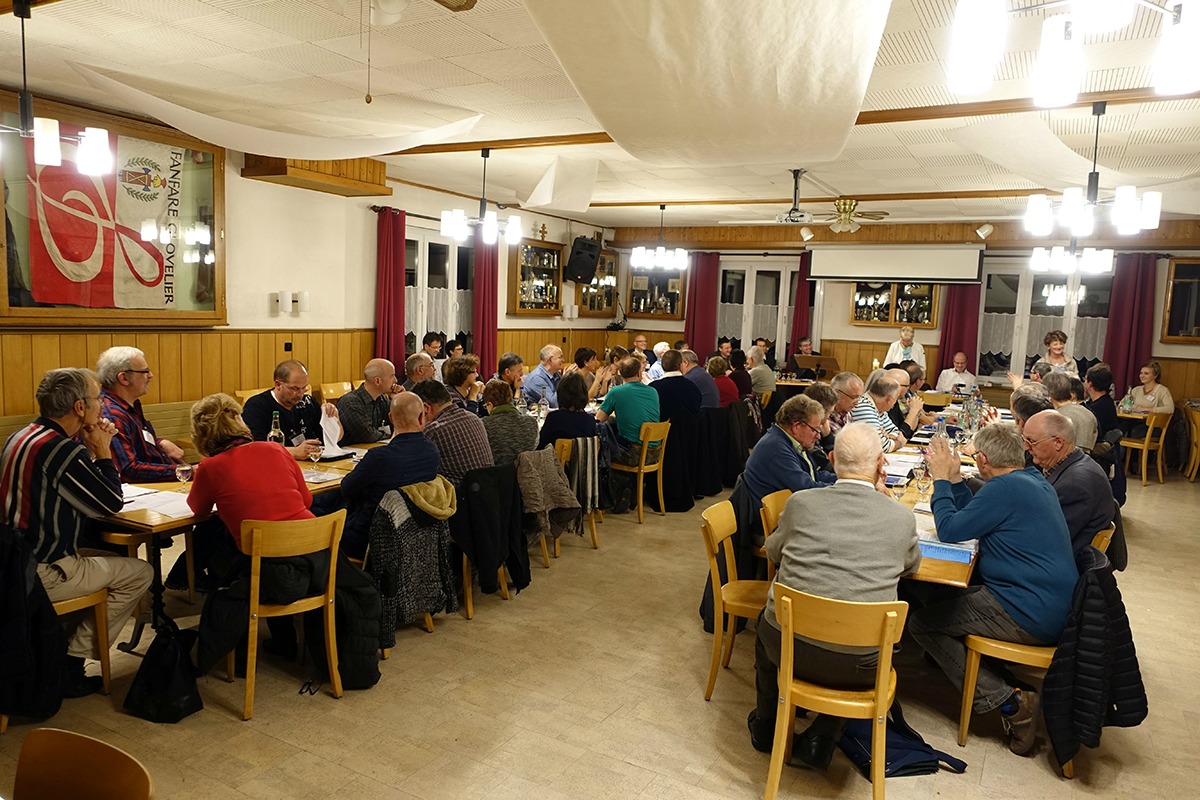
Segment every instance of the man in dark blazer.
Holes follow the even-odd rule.
[[[1113,520],[1115,506],[1111,486],[1103,469],[1083,451],[1076,446],[1075,432],[1072,422],[1057,410],[1040,411],[1027,420],[1024,430],[1025,442],[1035,464],[1043,473],[1057,493],[1070,534],[1073,550],[1077,553],[1089,544],[1096,533],[1108,526]]]
[[[663,376],[650,384],[659,393],[660,421],[675,421],[677,417],[699,415],[702,401],[700,389],[681,374],[682,354],[677,350],[667,350],[662,355],[660,360],[663,368]]]

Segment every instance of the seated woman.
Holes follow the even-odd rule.
[[[596,371],[599,367],[599,362],[596,355],[596,351],[587,347],[581,347],[576,350],[573,364],[564,369],[564,376],[568,374],[578,374],[583,378],[586,388],[590,390],[596,379]]]
[[[1062,330],[1051,330],[1044,336],[1044,344],[1047,348],[1047,353],[1034,364],[1034,369],[1040,364],[1048,364],[1053,371],[1062,372],[1074,377],[1078,377],[1078,369],[1075,359],[1065,354],[1065,346],[1067,342],[1067,335]]]
[[[559,408],[548,413],[541,430],[538,442],[538,449],[553,445],[555,440],[597,436],[597,424],[593,415],[583,410],[587,404],[588,396],[582,377],[577,372],[566,375],[560,382],[558,390]]]
[[[478,378],[479,359],[474,353],[449,358],[443,368],[443,379],[453,403],[479,416],[487,416],[480,398],[484,385]]]
[[[1140,386],[1131,387],[1123,405],[1129,406],[1129,410],[1138,413],[1172,414],[1175,408],[1170,390],[1158,382],[1161,377],[1161,365],[1154,359],[1142,365],[1139,372]]]
[[[623,381],[618,371],[617,364],[629,355],[629,351],[620,346],[615,346],[607,350],[604,360],[604,365],[597,370],[596,379],[588,389],[588,398],[593,399],[605,396],[612,386],[620,385]]]
[[[723,408],[739,400],[739,391],[736,385],[727,374],[728,368],[728,363],[721,355],[710,356],[704,367],[713,378],[719,392],[719,407]]]
[[[731,371],[728,376],[738,389],[739,398],[744,398],[753,395],[752,379],[745,367],[746,363],[746,353],[740,349],[731,350],[729,358],[729,364]]]
[[[488,415],[482,419],[495,465],[512,464],[520,452],[535,450],[538,439],[538,424],[534,418],[518,411],[514,405],[511,387],[505,381],[494,379],[488,382],[484,388],[482,398]]]

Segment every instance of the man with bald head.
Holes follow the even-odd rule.
[[[977,385],[977,379],[967,368],[967,355],[961,351],[954,354],[951,368],[943,370],[939,376],[934,390],[942,393],[967,392]]]
[[[274,387],[248,399],[243,407],[242,418],[256,441],[266,441],[272,426],[273,415],[278,413],[284,440],[283,445],[296,460],[306,461],[314,449],[322,444],[322,415],[338,418],[337,407],[331,403],[317,404],[311,395],[304,392],[309,382],[307,367],[300,361],[289,359],[279,363],[274,370]]]
[[[900,385],[896,379],[888,376],[884,371],[880,370],[872,373],[866,387],[866,391],[851,411],[850,415],[853,422],[864,422],[877,428],[884,451],[891,452],[904,446],[907,439],[887,414],[897,401]]]
[[[341,481],[340,492],[349,509],[341,546],[350,556],[361,557],[368,542],[371,519],[385,492],[411,484],[434,480],[440,466],[440,456],[436,445],[424,436],[425,408],[421,398],[410,392],[391,396],[389,416],[394,435],[387,445],[370,449],[359,464]]]
[[[337,405],[343,428],[343,436],[339,444],[344,446],[377,442],[389,438],[392,431],[389,418],[391,397],[404,390],[398,382],[394,364],[387,359],[377,358],[366,363],[363,371],[364,381],[358,388],[340,398]]]
[[[911,383],[911,373],[905,368],[894,368],[886,371],[885,376],[897,382],[897,400],[887,412],[889,418],[897,427],[906,440],[911,439],[915,431],[919,429],[922,424],[927,424],[927,416],[923,409],[923,400],[919,394],[910,393]]]
[[[1078,552],[1089,544],[1096,533],[1105,528],[1114,520],[1115,507],[1112,490],[1105,471],[1078,446],[1073,422],[1059,411],[1047,410],[1032,415],[1025,424],[1023,433],[1025,446],[1033,461],[1054,488],[1066,520],[1074,551]]]

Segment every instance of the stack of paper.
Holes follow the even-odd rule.
[[[302,475],[306,482],[317,484],[337,480],[341,478],[341,474],[310,469],[308,470],[302,470]]]
[[[187,494],[176,491],[160,491],[149,489],[140,489],[136,487],[127,487],[138,493],[131,496],[126,492],[126,499],[121,512],[144,510],[153,511],[166,517],[179,518],[193,516],[193,512],[187,503]]]

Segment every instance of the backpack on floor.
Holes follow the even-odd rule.
[[[968,763],[931,747],[905,720],[899,700],[895,700],[889,712],[886,728],[886,778],[931,774],[938,772],[942,763],[957,774],[965,772]],[[853,719],[847,721],[843,735],[837,745],[866,778],[870,781],[872,725],[871,720]]]

